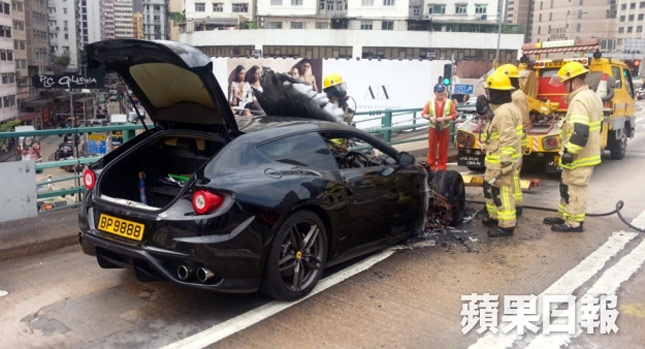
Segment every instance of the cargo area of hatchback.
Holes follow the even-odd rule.
[[[225,140],[215,136],[194,134],[189,132],[169,131],[155,135],[152,139],[124,154],[112,165],[108,165],[102,174],[97,184],[101,197],[107,197],[141,203],[150,207],[163,208],[170,204],[176,197],[180,195],[196,171],[206,164],[225,144]]]

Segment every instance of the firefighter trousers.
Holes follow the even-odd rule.
[[[522,207],[523,205],[523,196],[520,179],[520,175],[522,164],[522,160],[520,160],[519,164],[518,164],[516,169],[514,170],[513,181],[513,190],[515,205],[516,209],[518,207]]]
[[[432,171],[439,170],[446,170],[447,168],[448,153],[450,133],[449,127],[438,131],[434,128],[430,128],[428,138],[428,152],[426,162]],[[436,154],[438,149],[438,155]]]
[[[561,178],[560,189],[560,202],[558,209],[567,226],[577,227],[584,221],[586,209],[587,193],[589,181],[593,172],[594,166],[584,166],[571,170],[563,169]]]
[[[497,175],[501,173],[501,170],[491,169],[487,168],[484,175],[484,186],[483,186],[487,212],[489,217],[498,220],[498,226],[502,228],[514,228],[516,224],[516,220],[515,201],[513,197],[513,191],[514,173],[512,172],[502,176],[492,185],[488,184]]]

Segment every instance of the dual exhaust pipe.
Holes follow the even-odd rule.
[[[204,283],[215,276],[212,270],[205,268],[201,267],[196,270],[195,275],[199,282]],[[188,279],[194,273],[194,268],[190,266],[186,265],[180,265],[177,269],[177,276],[180,280],[184,281]]]

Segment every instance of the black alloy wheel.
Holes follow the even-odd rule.
[[[616,140],[613,141],[613,145],[610,149],[610,151],[611,159],[616,160],[620,160],[624,158],[626,152],[627,142],[627,137],[624,132],[621,135],[620,139]]]
[[[463,180],[459,172],[454,171],[436,171],[432,179],[432,183],[439,194],[445,197],[452,206],[452,219],[450,223],[451,226],[456,226],[462,223],[466,205],[465,198],[465,188]]]
[[[285,220],[276,234],[271,246],[265,267],[262,289],[264,293],[273,298],[290,301],[298,299],[309,293],[314,287],[320,278],[325,267],[327,255],[327,234],[324,225],[318,216],[311,211],[303,210],[294,213]]]

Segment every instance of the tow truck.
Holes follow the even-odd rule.
[[[629,67],[620,60],[602,57],[599,39],[578,39],[527,44],[522,45],[523,56],[520,60],[520,85],[527,97],[532,128],[527,133],[528,146],[524,156],[525,161],[538,161],[544,164],[547,173],[556,173],[561,170],[558,166],[560,143],[558,120],[566,115],[568,106],[564,98],[567,93],[564,85],[555,86],[550,83],[551,79],[564,64],[570,61],[578,61],[590,70],[585,79],[590,88],[598,93],[603,101],[604,115],[601,132],[601,150],[609,150],[612,159],[619,160],[624,157],[627,145],[627,139],[633,137],[635,132],[635,112],[634,87]],[[484,168],[484,154],[481,150],[479,135],[482,123],[476,113],[465,111],[473,116],[459,127],[456,138],[458,150],[458,164],[473,170],[480,170]],[[578,52],[579,56],[560,59],[541,59],[542,55],[567,53]],[[594,52],[589,58],[584,55],[590,51]],[[536,56],[533,61],[528,56]]]

